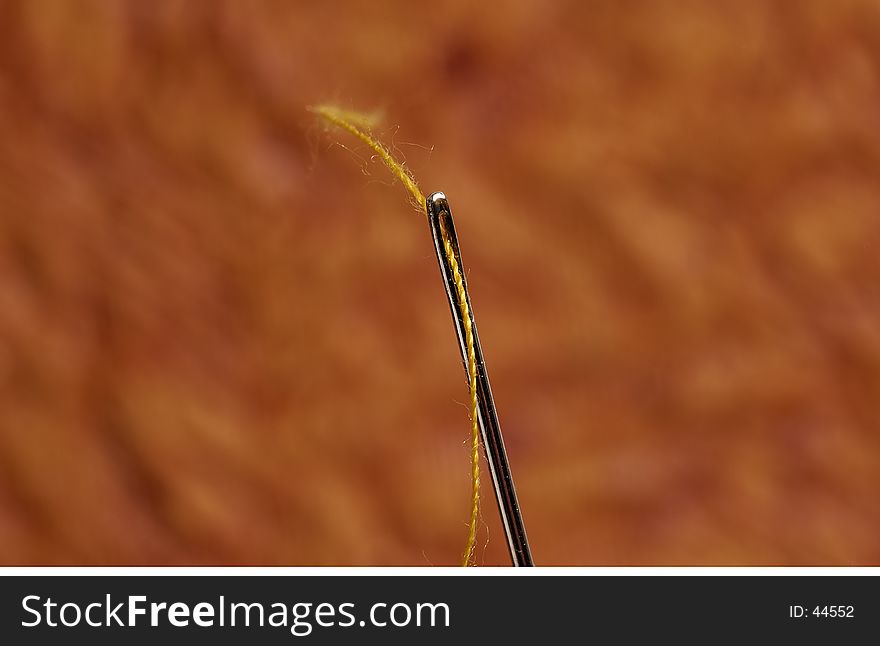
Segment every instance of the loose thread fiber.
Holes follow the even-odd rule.
[[[464,322],[471,423],[471,472],[472,486],[471,509],[467,539],[461,562],[462,567],[471,565],[475,546],[479,513],[480,466],[479,461],[480,434],[478,425],[477,372],[474,337],[470,310],[462,272],[454,252],[449,234],[442,219],[440,229],[447,261],[452,269],[460,313]],[[397,161],[386,147],[372,135],[371,128],[375,121],[375,116],[344,110],[332,105],[319,105],[307,108],[329,123],[348,131],[372,149],[396,178],[400,180],[411,196],[418,210],[426,213],[426,198],[421,192],[413,176],[403,163]]]

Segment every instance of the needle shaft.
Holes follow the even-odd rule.
[[[473,334],[477,373],[478,421],[501,518],[514,566],[533,566],[533,562],[503,440],[474,318],[465,278],[464,282]],[[463,320],[464,314],[458,304],[457,294],[443,239],[444,231],[449,238],[459,266],[464,273],[452,216],[447,199],[443,193],[437,192],[429,196],[426,201],[429,222],[454,322],[462,356],[467,372],[467,352]]]

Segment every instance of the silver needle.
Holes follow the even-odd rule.
[[[501,517],[514,566],[533,566],[533,562],[503,440],[475,322],[469,296],[451,211],[445,195],[441,192],[435,192],[426,199],[427,212],[443,279],[453,317],[466,372],[467,368],[467,354],[463,322],[451,269],[446,256],[441,229],[441,221],[450,241],[463,276],[473,332],[477,370],[478,421]]]

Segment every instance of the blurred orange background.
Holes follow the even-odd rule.
[[[455,565],[464,546],[469,498],[467,394],[461,362],[427,224],[368,151],[345,133],[324,131],[304,106],[323,101],[386,114],[379,133],[409,165],[425,192],[445,190],[453,208],[480,332],[535,560],[543,565],[878,565],[880,557],[880,9],[875,1],[474,2],[19,2],[0,3],[0,558],[4,564],[120,564]],[[509,563],[487,476],[477,562]]]

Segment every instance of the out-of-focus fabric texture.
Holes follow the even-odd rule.
[[[437,565],[457,563],[465,540],[469,495],[467,392],[460,358],[426,222],[365,149],[343,132],[326,133],[303,107],[328,100],[347,108],[385,111],[380,133],[409,164],[425,191],[444,190],[453,206],[479,328],[535,558],[541,564],[879,564],[880,552],[880,7],[866,1],[548,2],[60,2],[19,0],[0,3],[0,558],[4,564],[146,564]],[[505,564],[508,556],[486,476],[478,563]]]

